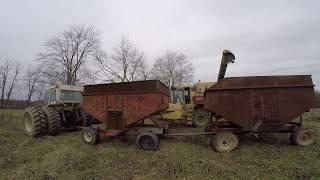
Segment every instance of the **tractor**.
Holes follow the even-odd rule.
[[[55,86],[51,86],[46,93],[44,100],[44,106],[40,107],[27,107],[24,114],[23,118],[24,130],[26,134],[32,137],[38,137],[42,135],[46,134],[54,136],[59,134],[63,130],[74,130],[81,126],[88,126],[92,123],[92,119],[89,114],[84,111],[82,107],[82,99],[83,87],[67,85],[57,85]]]

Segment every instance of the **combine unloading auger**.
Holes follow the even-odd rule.
[[[235,55],[231,52],[228,50],[224,50],[222,55],[220,67],[217,81],[218,81],[224,78],[225,74],[227,69],[228,63],[234,63],[235,57]]]

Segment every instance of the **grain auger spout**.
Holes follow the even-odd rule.
[[[218,76],[218,80],[216,81],[218,81],[224,78],[225,74],[227,69],[228,63],[234,63],[235,57],[235,55],[231,52],[228,50],[224,50],[222,55],[220,67]]]

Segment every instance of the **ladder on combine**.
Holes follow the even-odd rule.
[[[185,108],[184,106],[184,111],[182,117],[182,118],[186,120],[186,124],[189,125],[193,125],[193,111],[194,105],[192,104],[186,104]]]

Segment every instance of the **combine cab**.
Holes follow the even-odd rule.
[[[210,116],[209,112],[203,111],[203,105],[204,101],[203,96],[205,90],[214,84],[213,82],[199,82],[193,85],[188,85],[176,86],[171,89],[171,95],[169,109],[163,114],[163,118],[167,120],[181,120],[187,124],[196,126],[201,127],[206,126],[209,121]]]

